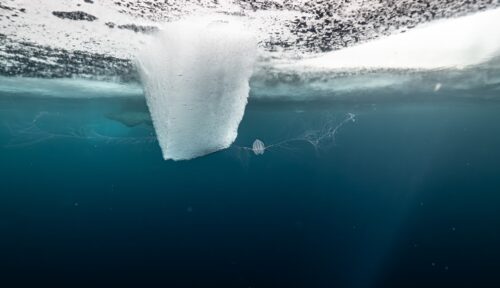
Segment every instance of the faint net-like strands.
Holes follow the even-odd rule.
[[[309,143],[317,150],[319,149],[321,144],[326,142],[335,145],[336,136],[339,130],[345,125],[350,122],[356,122],[356,115],[352,113],[347,113],[347,117],[345,119],[335,126],[333,124],[335,120],[331,119],[325,123],[325,125],[318,131],[309,131],[301,138]]]
[[[12,138],[5,146],[7,148],[24,147],[33,145],[50,140],[58,136],[56,135],[44,132],[37,128],[35,124],[29,126],[21,127],[11,125],[4,123]]]
[[[315,150],[317,154],[321,145],[326,142],[329,142],[333,145],[335,145],[335,139],[336,135],[341,128],[348,123],[356,121],[356,115],[353,113],[347,113],[347,117],[342,121],[336,125],[333,124],[337,121],[333,118],[327,121],[320,130],[310,130],[306,131],[303,135],[295,138],[288,139],[272,144],[266,146],[262,140],[257,139],[253,142],[252,147],[237,147],[245,150],[252,151],[256,155],[263,155],[266,150],[271,150],[277,148],[281,149],[296,150],[289,146],[294,142],[305,142],[310,144]]]
[[[4,123],[5,126],[10,135],[14,137],[11,139],[5,147],[22,147],[34,145],[41,142],[47,141],[52,139],[57,136],[51,133],[47,133],[37,127],[37,122],[43,117],[49,113],[45,111],[38,112],[33,119],[24,125],[11,125],[7,123]]]
[[[89,130],[88,134],[88,139],[99,140],[103,141],[108,144],[117,144],[132,145],[149,144],[157,142],[157,138],[153,133],[149,136],[137,137],[124,137],[104,135],[100,133],[95,130]]]
[[[5,146],[10,148],[31,146],[39,143],[57,139],[71,139],[103,142],[107,144],[116,144],[131,145],[148,144],[156,142],[156,136],[134,137],[110,136],[99,133],[95,130],[82,128],[78,129],[72,129],[68,132],[60,133],[49,132],[39,128],[36,124],[29,127],[21,129],[14,129],[10,126],[11,135],[16,137]]]
[[[66,131],[62,132],[47,131],[46,129],[42,129],[38,124],[39,120],[43,117],[50,114],[47,112],[40,112],[29,122],[23,125],[11,125],[4,123],[12,138],[5,146],[7,148],[25,147],[35,145],[44,142],[57,139],[74,139],[78,140],[103,142],[107,144],[121,144],[126,145],[149,144],[157,141],[155,135],[151,134],[150,136],[134,137],[113,136],[100,133],[92,126],[85,126],[77,128],[70,128]]]
[[[32,121],[32,123],[34,123],[38,121],[40,119],[47,115],[49,115],[49,112],[45,111],[40,111],[40,112],[36,114]]]

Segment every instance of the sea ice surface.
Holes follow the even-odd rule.
[[[500,33],[491,32],[500,25],[500,8],[489,10],[462,17],[446,19],[421,25],[404,33],[392,35],[337,51],[329,52],[321,56],[300,61],[294,65],[320,69],[357,69],[361,68],[380,69],[433,69],[460,68],[480,64],[500,55]]]

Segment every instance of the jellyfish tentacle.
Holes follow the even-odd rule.
[[[320,146],[320,145],[330,139],[333,144],[335,144],[335,139],[337,134],[342,127],[348,123],[356,121],[356,114],[348,112],[346,118],[336,125],[332,125],[337,121],[333,118],[325,122],[319,130],[305,131],[302,136],[283,140],[266,146],[263,141],[259,139],[255,139],[251,147],[245,147],[235,146],[236,148],[251,151],[256,155],[263,155],[266,150],[270,150],[278,148],[289,150],[296,150],[288,146],[290,146],[293,142],[306,142],[312,146],[318,155]]]

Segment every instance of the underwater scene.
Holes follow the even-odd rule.
[[[370,0],[253,0],[187,1],[7,0],[0,2],[0,248],[0,287],[320,287],[500,287],[500,29],[500,1]]]

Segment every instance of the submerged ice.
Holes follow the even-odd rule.
[[[167,24],[159,35],[152,40],[138,56],[137,61],[148,105],[164,159],[183,160],[205,155],[228,147],[236,140],[238,126],[243,116],[250,88],[249,83],[256,55],[257,44],[253,34],[234,22],[223,21],[195,20]]]

